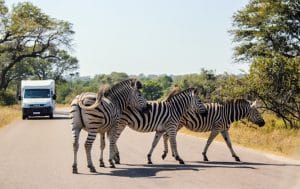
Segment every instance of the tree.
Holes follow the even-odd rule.
[[[66,50],[71,48],[73,31],[70,23],[52,18],[44,13],[39,8],[28,2],[20,3],[13,7],[10,13],[8,9],[4,4],[4,0],[0,0],[0,16],[1,20],[0,29],[0,90],[5,91],[11,81],[14,77],[14,69],[17,70],[21,63],[26,63],[25,59],[32,58],[38,58],[42,59],[55,58],[60,58],[56,52],[60,52],[65,48]]]
[[[144,97],[148,100],[155,100],[159,99],[162,95],[163,93],[161,85],[156,81],[152,80],[145,80],[143,83],[143,87],[142,89]]]
[[[248,78],[244,75],[237,76],[232,74],[225,73],[221,75],[220,75],[217,80],[216,89],[212,94],[213,101],[223,101],[241,98],[245,98],[250,100],[252,96],[251,96],[249,91],[250,91],[249,87],[246,85],[247,81]]]
[[[172,84],[173,83],[173,79],[169,76],[165,75],[162,75],[160,76],[156,79],[157,81],[161,86],[163,90],[167,90]]]
[[[300,127],[299,123],[300,117],[300,57],[294,58],[289,58],[279,55],[277,55],[271,58],[256,58],[250,68],[250,73],[247,79],[248,83],[247,85],[252,93],[260,99],[261,99],[264,104],[264,108],[272,111],[284,120],[285,124],[294,127]]]
[[[234,14],[233,19],[233,29],[230,31],[234,37],[233,41],[237,43],[234,52],[234,57],[237,62],[247,62],[251,63],[250,72],[247,79],[250,92],[262,101],[265,108],[274,112],[285,120],[286,125],[295,126],[299,125],[300,113],[300,84],[299,80],[300,76],[300,44],[300,0],[251,0],[246,7]]]
[[[234,56],[237,61],[245,61],[250,62],[257,57],[273,57],[273,53],[275,52],[289,58],[300,56],[300,10],[300,4],[299,0],[250,0],[249,4],[244,8],[236,12],[233,17],[233,28],[230,32],[234,37],[233,41],[237,43],[236,47],[234,49]]]
[[[55,80],[55,81],[59,81],[63,80],[65,75],[75,74],[73,73],[79,68],[78,61],[75,57],[70,56],[66,51],[62,50],[61,50],[57,52],[56,52],[54,58],[43,59],[39,58],[30,59],[30,61],[29,66],[33,68],[32,71],[33,71],[32,75],[36,77],[38,77],[38,79],[49,79],[51,78]]]
[[[201,73],[199,74],[190,74],[182,76],[177,83],[178,84],[180,88],[185,89],[191,87],[196,87],[200,89],[201,89],[202,97],[203,97],[208,101],[210,101],[214,99],[213,97],[212,99],[212,94],[215,90],[216,89],[216,85],[217,77],[212,70],[209,70],[201,69]]]

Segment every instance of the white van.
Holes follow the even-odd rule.
[[[52,120],[55,107],[55,102],[56,98],[55,91],[55,81],[53,80],[22,80],[21,83],[21,96],[18,98],[21,100],[22,114],[22,118],[25,119],[30,116],[49,116]]]

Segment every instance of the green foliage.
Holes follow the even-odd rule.
[[[211,101],[216,99],[217,98],[213,96],[213,92],[217,89],[216,88],[217,77],[212,70],[208,70],[202,69],[200,74],[190,74],[184,75],[177,80],[176,82],[181,89],[185,89],[191,87],[196,87],[200,89],[200,93],[203,95],[201,96],[207,100],[205,101]]]
[[[251,62],[250,74],[245,81],[247,87],[252,94],[263,102],[265,108],[274,112],[283,119],[287,126],[300,127],[297,123],[300,118],[300,88],[299,84],[300,72],[299,73],[300,65],[300,20],[300,4],[299,0],[251,0],[246,7],[234,14],[233,19],[233,28],[231,32],[234,36],[234,42],[236,42],[235,52],[234,56],[237,61],[244,61]]]
[[[173,79],[169,76],[165,75],[160,75],[162,76],[159,76],[156,80],[160,85],[162,88],[164,90],[168,89],[172,84],[173,83]]]
[[[216,90],[212,93],[213,100],[215,101],[219,101],[230,100],[240,98],[251,99],[251,98],[248,86],[246,85],[247,79],[244,75],[239,76],[225,73],[225,74],[219,76],[217,82],[216,86]]]
[[[163,89],[159,82],[154,80],[145,80],[143,83],[143,87],[142,91],[144,96],[145,96],[146,99],[151,100],[156,100],[160,98],[163,94],[162,89]]]
[[[296,121],[300,119],[300,57],[293,58],[289,58],[279,55],[275,55],[271,58],[257,58],[251,66],[250,73],[248,79],[248,85],[250,90],[264,102],[265,108],[274,112],[290,125],[295,126]]]
[[[0,105],[12,105],[17,103],[16,97],[16,93],[15,92],[11,90],[8,90],[6,91],[0,95]]]
[[[299,23],[300,13],[299,9],[300,5],[299,0],[251,0],[246,7],[236,12],[233,17],[233,28],[230,32],[234,35],[234,40],[232,40],[238,44],[235,48],[235,57],[237,61],[248,61],[258,56],[267,57],[272,57],[272,54],[275,52],[287,57],[295,57],[300,55],[300,48],[299,43],[300,37],[300,21]]]
[[[78,68],[78,61],[73,57],[68,54],[67,50],[71,48],[72,42],[72,36],[74,32],[71,24],[65,21],[55,19],[43,13],[41,9],[28,2],[19,3],[10,10],[5,6],[4,1],[0,1],[0,18],[1,20],[0,27],[0,91],[4,92],[9,86],[12,81],[20,81],[21,79],[36,78],[51,78],[57,80],[61,80],[63,74],[74,71]],[[44,74],[41,76],[41,71]]]

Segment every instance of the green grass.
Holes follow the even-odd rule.
[[[291,158],[300,160],[300,129],[289,129],[285,128],[282,120],[271,114],[264,114],[264,118],[266,122],[265,126],[260,128],[251,123],[247,122],[236,122],[232,124],[229,132],[232,140],[233,146],[238,145],[251,148],[260,150],[278,155],[285,156]],[[210,132],[203,133],[199,133],[193,132],[183,128],[180,132],[187,134],[203,138],[208,138]],[[216,139],[216,140],[225,142],[224,141],[220,134]]]

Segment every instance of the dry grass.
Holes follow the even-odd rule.
[[[242,146],[256,149],[268,152],[275,154],[284,156],[300,160],[300,129],[288,129],[284,128],[283,122],[274,116],[269,114],[265,114],[264,117],[266,123],[265,127],[259,128],[248,122],[245,124],[241,122],[237,122],[232,124],[230,130],[230,134],[233,146],[238,145]],[[203,138],[208,138],[210,132],[204,133],[199,133],[193,132],[183,128],[180,132],[187,134]],[[216,140],[224,142],[224,141],[220,134],[216,139]]]
[[[70,104],[56,104],[56,106],[55,104],[56,108],[65,108],[70,107]]]
[[[19,105],[15,105],[11,106],[0,106],[0,112],[1,110],[0,119],[0,128],[10,123],[15,120],[20,119],[21,119],[21,109]]]

